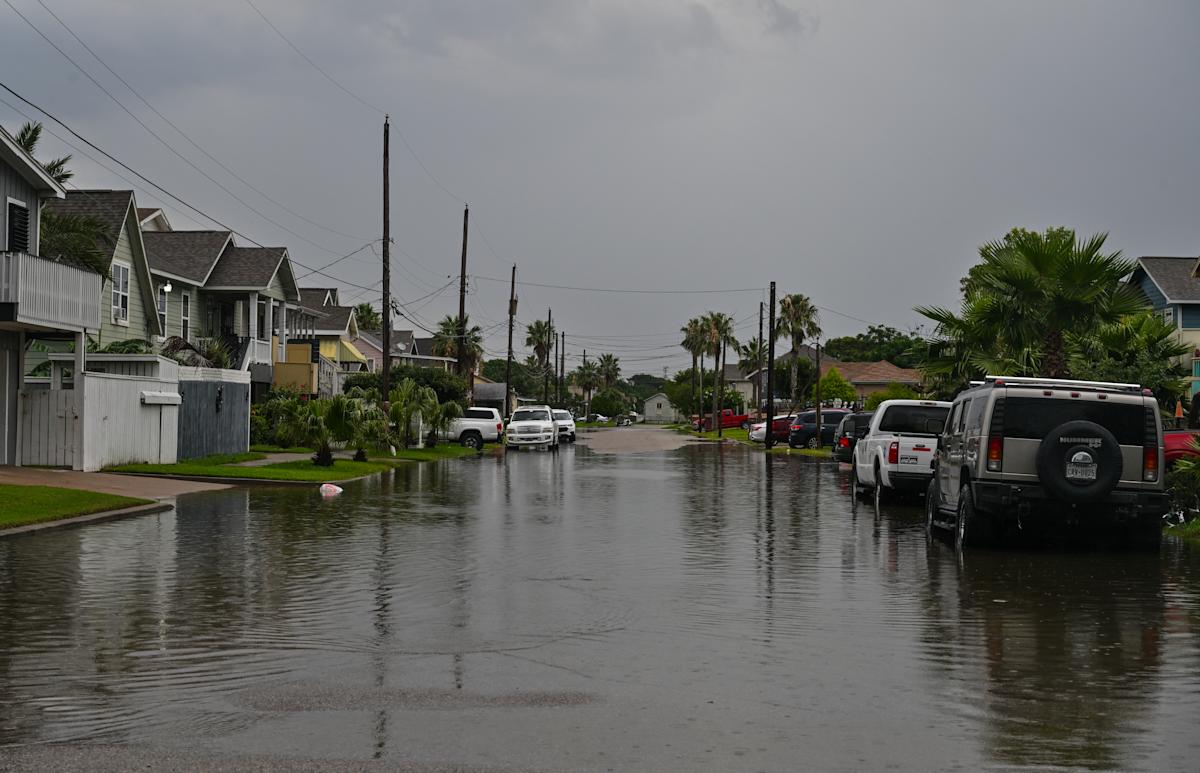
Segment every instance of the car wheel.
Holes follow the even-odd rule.
[[[955,544],[956,550],[961,551],[968,547],[978,547],[984,545],[988,542],[986,530],[985,516],[975,509],[969,484],[964,484],[960,490],[957,518],[955,526]]]
[[[745,430],[749,430],[750,425],[748,421],[743,421],[740,426],[741,426],[741,429]]]
[[[569,442],[574,443],[576,442],[577,438],[575,433],[572,433],[569,437]]]
[[[808,439],[806,446],[808,449],[815,450],[819,448],[819,442],[817,437],[813,436]]]
[[[939,491],[936,479],[931,480],[926,493],[925,520],[925,528],[926,536],[931,539],[935,536],[935,532],[936,526],[935,521],[937,517],[939,509]]]
[[[875,500],[877,504],[883,503],[887,496],[882,480],[880,464],[876,461],[874,468],[874,488]]]
[[[475,449],[477,450],[483,447],[482,437],[478,433],[472,432],[464,434],[460,439],[460,444],[464,447]]]

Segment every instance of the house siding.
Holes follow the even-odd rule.
[[[1177,307],[1177,321],[1180,327],[1184,329],[1200,329],[1200,304],[1182,304]]]
[[[102,284],[101,297],[101,326],[97,339],[100,346],[127,339],[149,339],[151,327],[147,323],[144,295],[146,289],[144,275],[135,258],[127,229],[123,228],[118,238],[113,260],[130,265],[129,294],[129,317],[127,326],[112,322],[112,278],[106,278]],[[152,313],[157,314],[156,308],[152,308]]]
[[[0,164],[0,224],[0,249],[7,251],[8,217],[7,198],[12,198],[25,203],[30,213],[30,253],[38,254],[40,231],[39,198],[36,189],[27,182],[13,169],[6,164]]]
[[[1145,294],[1150,301],[1152,307],[1156,310],[1164,309],[1167,304],[1167,300],[1163,294],[1154,283],[1146,272],[1143,270],[1138,281],[1138,286]]]
[[[286,292],[283,284],[280,278],[280,271],[277,271],[271,280],[264,294],[276,300],[286,300]]]
[[[195,286],[185,284],[177,280],[171,280],[173,287],[168,300],[167,329],[163,332],[164,337],[182,336],[182,321],[183,297],[186,293],[190,298],[190,338],[195,339],[200,333],[202,318],[197,289]],[[155,286],[167,280],[160,277],[154,277]]]

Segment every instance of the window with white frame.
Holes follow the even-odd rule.
[[[111,300],[112,312],[112,320],[117,323],[127,325],[129,316],[130,265],[114,261],[111,268],[112,278],[112,296]]]
[[[1175,313],[1173,307],[1168,306],[1160,311],[1161,316],[1164,322],[1173,325],[1175,324]]]
[[[158,291],[157,304],[157,308],[160,325],[160,329],[163,331],[162,335],[167,336],[168,299],[168,294],[164,286],[160,286]]]
[[[181,337],[185,340],[190,341],[190,295],[184,290],[181,295]]]

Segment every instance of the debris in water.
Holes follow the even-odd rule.
[[[332,497],[340,494],[344,491],[342,488],[336,485],[328,483],[320,485],[319,490],[320,494],[324,497]]]

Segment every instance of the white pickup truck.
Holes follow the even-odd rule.
[[[917,400],[890,400],[879,404],[866,435],[856,443],[852,460],[852,489],[856,495],[862,488],[873,489],[877,499],[883,498],[884,492],[898,490],[923,491],[928,487],[933,471],[933,464],[941,435],[951,406],[949,402]]]
[[[499,441],[503,432],[503,423],[498,410],[493,408],[471,407],[464,412],[463,417],[455,420],[449,430],[448,437],[466,447],[480,448],[486,443],[495,443]]]

